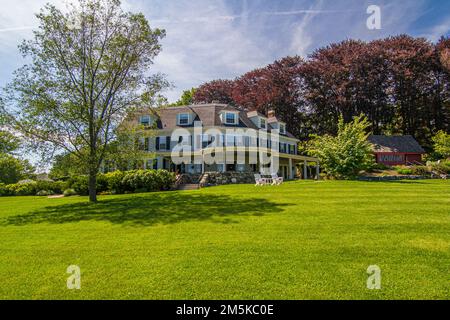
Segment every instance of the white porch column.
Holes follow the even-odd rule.
[[[308,161],[304,160],[303,177],[305,180],[308,178],[307,167],[307,162]]]
[[[157,157],[157,169],[163,169],[163,157]]]
[[[203,150],[202,153],[202,157],[201,170],[202,175],[205,171],[205,167],[204,156]]]
[[[292,180],[294,178],[293,175],[293,171],[292,160],[293,159],[289,158],[289,175],[288,175],[290,180]]]

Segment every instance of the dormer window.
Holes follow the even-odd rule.
[[[235,113],[226,113],[226,124],[236,124],[237,122],[237,114]]]
[[[239,113],[237,112],[225,110],[224,110],[220,112],[220,119],[223,124],[230,125],[237,125],[239,122]]]
[[[140,116],[139,121],[140,124],[144,126],[149,126],[150,124],[151,119],[149,115],[142,115],[144,116]]]
[[[286,134],[286,125],[281,123],[279,125],[279,130],[281,134]]]
[[[266,119],[264,118],[260,118],[260,128],[263,129],[267,129]]]
[[[190,117],[189,113],[180,113],[182,114],[178,114],[177,117],[178,121],[177,122],[178,125],[188,125],[190,122]]]

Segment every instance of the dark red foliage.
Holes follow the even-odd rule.
[[[229,104],[234,105],[235,103],[232,98],[232,94],[234,83],[234,81],[230,80],[221,80],[221,79],[205,83],[198,88],[195,93],[193,99],[195,103],[210,103],[215,102]]]
[[[436,45],[422,38],[415,38],[404,35],[369,42],[348,40],[319,49],[312,53],[306,62],[299,56],[284,58],[265,67],[251,71],[233,80],[217,80],[202,85],[196,93],[195,102],[211,102],[215,100],[240,106],[248,110],[257,110],[265,114],[269,109],[275,110],[278,117],[286,122],[289,131],[303,139],[310,134],[336,133],[338,118],[343,115],[345,122],[362,113],[368,117],[372,125],[372,131],[377,134],[412,134],[423,144],[428,144],[431,136],[439,130],[450,131],[450,98],[449,94],[450,74],[450,38],[442,38]]]

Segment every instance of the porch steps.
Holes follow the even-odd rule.
[[[178,190],[195,190],[199,189],[199,184],[182,184],[178,186]]]

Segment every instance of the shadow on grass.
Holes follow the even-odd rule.
[[[401,184],[428,184],[425,182],[430,180],[429,179],[425,180],[410,180],[404,179],[406,180],[356,180],[359,182],[379,183]]]
[[[262,216],[266,214],[281,212],[286,204],[278,204],[265,199],[255,198],[240,199],[224,195],[219,195],[188,193],[166,192],[164,193],[153,193],[115,198],[103,198],[96,204],[84,202],[45,207],[39,210],[16,216],[11,216],[0,222],[0,225],[8,225],[21,226],[31,224],[47,223],[56,224],[70,223],[84,221],[106,221],[111,223],[138,226],[150,226],[156,224],[170,224],[189,221],[198,221],[216,218],[222,223],[236,223],[231,218],[235,216]]]

